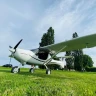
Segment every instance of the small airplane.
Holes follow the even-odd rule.
[[[22,65],[23,65],[27,64],[32,66],[29,71],[29,72],[33,73],[34,71],[34,66],[32,65],[44,65],[46,69],[46,74],[51,74],[51,70],[48,67],[49,64],[56,64],[60,66],[62,68],[64,68],[64,63],[61,61],[55,60],[53,59],[58,53],[68,51],[79,49],[88,48],[95,47],[96,45],[96,34],[92,34],[90,35],[89,35],[81,37],[76,38],[66,41],[55,44],[53,44],[46,46],[30,50],[26,50],[18,48],[19,45],[23,39],[20,40],[15,46],[16,47],[13,47],[9,46],[10,49],[9,50],[11,53],[12,54],[8,56],[11,58],[14,58],[15,59],[21,63],[20,66],[18,66],[13,67],[11,70],[12,73],[16,73],[20,72],[20,67]],[[62,57],[65,58],[74,58],[71,56],[64,56],[66,57]]]

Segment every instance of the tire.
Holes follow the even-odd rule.
[[[50,75],[51,74],[51,70],[50,69],[46,69],[46,74]]]
[[[16,66],[11,69],[11,73],[19,73],[20,72],[20,68],[17,67],[19,66]]]
[[[29,72],[32,73],[34,73],[34,68],[30,68]]]

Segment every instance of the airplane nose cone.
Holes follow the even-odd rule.
[[[8,50],[13,53],[15,52],[15,49],[11,48]]]

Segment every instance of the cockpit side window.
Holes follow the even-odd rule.
[[[35,53],[36,57],[37,55],[39,59],[46,60],[48,57],[49,51],[45,49],[32,49],[34,50],[30,50]]]
[[[46,60],[48,57],[48,53],[46,52],[39,52],[38,54],[38,58],[41,59]]]

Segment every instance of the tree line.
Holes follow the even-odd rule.
[[[93,62],[91,57],[89,55],[85,54],[84,54],[82,49],[76,49],[78,50],[66,51],[65,57],[66,56],[70,56],[70,55],[75,57],[73,58],[67,58],[65,59],[66,63],[66,68],[70,70],[70,69],[74,69],[78,71],[81,71],[86,69],[84,68],[91,67],[93,66]],[[48,32],[44,33],[41,39],[41,42],[39,44],[40,47],[46,46],[52,44],[56,43],[55,42],[54,37],[54,30],[51,26],[47,31]],[[76,38],[79,37],[77,33],[78,32],[76,32],[72,34],[72,38]],[[54,68],[55,69],[59,67],[58,65],[51,65],[50,67]],[[44,66],[40,66],[40,68],[44,68]],[[58,60],[58,58],[56,57],[53,58]]]

